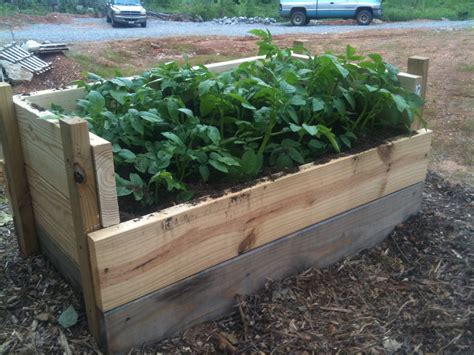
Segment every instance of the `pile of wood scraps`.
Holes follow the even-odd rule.
[[[27,51],[18,45],[14,42],[13,42],[3,47],[0,47],[0,59],[1,59],[10,63],[20,65],[24,69],[32,73],[37,75],[46,72],[52,68],[51,64],[44,61],[39,58],[35,55]]]

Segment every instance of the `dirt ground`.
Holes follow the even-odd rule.
[[[222,319],[189,329],[182,336],[166,340],[154,346],[131,350],[130,354],[179,353],[343,353],[472,353],[474,317],[472,306],[474,229],[472,219],[474,212],[474,189],[463,185],[453,185],[435,173],[429,173],[426,185],[422,212],[400,225],[381,245],[323,269],[309,269],[299,275],[280,282],[269,280],[264,289],[253,295],[242,295],[233,313]],[[0,354],[15,353],[99,353],[87,330],[80,298],[42,256],[24,260],[19,257],[12,222],[0,227]],[[58,324],[59,315],[71,305],[79,312],[79,322],[67,330]],[[4,199],[0,211],[7,209]]]
[[[170,353],[322,353],[473,353],[473,306],[474,182],[473,178],[474,86],[474,30],[462,31],[405,31],[317,36],[308,39],[308,46],[315,54],[330,49],[339,53],[348,42],[363,52],[380,52],[389,61],[406,70],[406,57],[413,55],[429,56],[431,62],[426,117],[435,134],[431,166],[426,185],[422,212],[399,226],[381,245],[323,269],[310,269],[297,276],[281,281],[269,281],[264,289],[254,295],[242,295],[236,303],[235,311],[222,319],[189,329],[183,335],[148,347],[132,350],[131,354]],[[0,353],[99,353],[98,349],[87,330],[80,298],[42,256],[24,260],[19,257],[12,222],[8,220],[8,209],[4,194],[0,192]],[[72,47],[69,55],[49,57],[58,69],[35,79],[27,86],[15,87],[16,92],[58,87],[80,76],[81,71],[93,68],[103,70],[119,66],[127,74],[141,71],[161,61],[178,58],[185,51],[194,63],[212,62],[256,53],[253,38],[204,38],[119,41],[101,45],[83,44]],[[58,321],[60,314],[72,305],[79,314],[78,322],[70,328],[63,328]],[[295,37],[286,36],[275,38],[279,44],[291,44]]]

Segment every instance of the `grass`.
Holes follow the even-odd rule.
[[[463,20],[474,17],[474,1],[470,0],[387,0],[383,2],[384,16],[386,20],[393,21],[404,21],[416,19],[436,19],[447,18],[453,20]]]

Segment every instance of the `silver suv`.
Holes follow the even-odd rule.
[[[356,19],[359,25],[368,25],[372,22],[373,18],[381,18],[383,15],[381,4],[382,0],[314,0],[310,1],[292,0],[280,0],[280,15],[285,18],[290,18],[292,24],[296,26],[303,26],[309,23],[310,19],[333,18]]]
[[[106,3],[106,14],[107,22],[111,23],[113,27],[117,27],[118,24],[126,24],[133,25],[140,24],[142,28],[147,26],[147,14],[145,9],[141,4],[140,0],[111,0]]]

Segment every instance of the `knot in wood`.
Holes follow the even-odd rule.
[[[77,163],[75,163],[74,166],[74,179],[76,183],[81,184],[85,182],[86,181],[86,177],[84,169]]]

